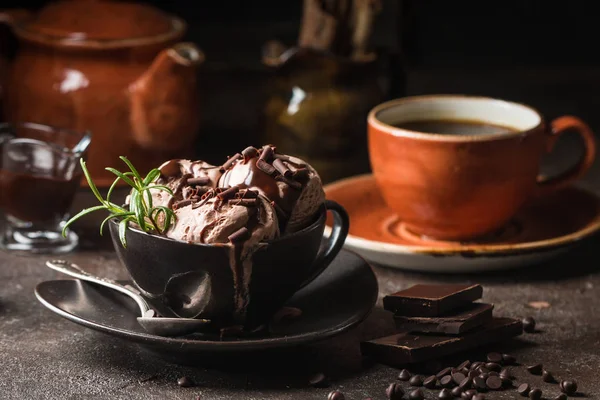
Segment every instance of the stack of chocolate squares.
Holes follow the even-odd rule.
[[[371,357],[382,363],[397,366],[434,360],[460,352],[520,335],[523,330],[521,320],[493,317],[493,304],[475,302],[482,298],[483,288],[479,285],[465,285],[446,284],[442,285],[416,285],[404,290],[384,297],[383,301],[384,309],[393,313],[398,334],[361,343],[361,349],[363,354]]]

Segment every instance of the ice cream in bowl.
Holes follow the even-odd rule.
[[[275,146],[267,145],[260,148],[249,147],[229,158],[223,165],[214,166],[205,162],[180,159],[168,160],[142,178],[125,157],[129,171],[123,172],[110,168],[118,180],[124,180],[133,187],[124,204],[118,205],[110,200],[110,191],[106,199],[101,197],[90,178],[88,183],[101,202],[100,206],[84,210],[72,218],[71,222],[95,210],[107,209],[110,213],[106,220],[118,256],[142,296],[163,316],[209,319],[214,330],[251,331],[269,320],[293,294],[312,281],[325,270],[342,247],[348,232],[348,215],[339,204],[326,199],[318,173],[309,164],[295,157],[277,153]],[[333,214],[333,227],[330,237],[323,236],[328,211]]]

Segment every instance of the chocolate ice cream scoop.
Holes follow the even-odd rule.
[[[271,201],[277,212],[281,231],[292,232],[300,229],[311,223],[325,200],[325,196],[320,178],[316,171],[307,163],[297,158],[276,153],[275,147],[268,145],[260,149],[248,147],[241,154],[237,154],[232,157],[222,166],[223,174],[219,181],[218,187],[232,187],[251,188],[257,190]]]

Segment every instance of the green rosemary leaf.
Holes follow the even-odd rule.
[[[117,177],[113,182],[109,188],[106,198],[106,202],[110,202],[110,198],[114,189],[115,189],[117,184],[121,179],[120,177]],[[133,175],[133,173],[129,172],[125,173],[124,174],[124,175],[129,176]]]
[[[143,181],[144,186],[147,186],[155,180],[160,174],[160,170],[158,169],[152,169],[146,176]]]
[[[131,179],[123,173],[115,169],[110,167],[107,167],[104,169],[114,174],[121,179],[131,186],[133,188],[137,189],[138,185]]]
[[[130,211],[134,213],[136,222],[143,231],[148,231],[146,224],[146,218],[145,220],[146,215],[145,210],[141,196],[139,192],[134,191],[131,195],[130,202]]]
[[[140,175],[139,173],[129,160],[125,157],[123,156],[118,157],[128,166],[136,179],[141,183],[143,182],[143,180]]]
[[[121,242],[123,247],[125,248],[127,247],[126,236],[126,231],[128,226],[129,220],[130,217],[125,217],[127,218],[122,219],[119,224],[119,238]]]
[[[144,191],[155,190],[161,190],[166,192],[170,195],[173,195],[173,190],[168,187],[164,185],[151,185],[153,186],[148,186],[143,188],[142,190]]]
[[[89,186],[95,196],[99,201],[100,203],[104,204],[104,200],[100,194],[96,186],[93,182],[90,175],[88,170],[87,169],[85,161],[83,159],[80,159],[80,164],[82,168],[84,175]]]
[[[100,234],[102,237],[103,233],[103,229],[106,223],[110,220],[114,218],[120,218],[129,216],[133,216],[134,214],[130,212],[126,212],[128,213],[124,213],[112,214],[105,218],[102,222],[100,226]]]
[[[157,223],[158,232],[162,234],[166,232],[172,225],[173,221],[176,217],[175,213],[170,208],[163,206],[160,206],[153,208],[151,214],[156,222],[162,212],[164,217],[164,221],[161,228]]]
[[[66,238],[66,232],[69,226],[81,217],[91,213],[95,211],[106,209],[107,208],[103,205],[99,205],[101,206],[96,206],[84,209],[74,216],[67,221],[63,228],[62,232],[62,236]]]

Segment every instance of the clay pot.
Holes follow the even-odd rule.
[[[166,159],[188,157],[199,126],[199,103],[197,87],[197,66],[203,62],[204,55],[193,43],[179,43],[187,27],[182,20],[145,5],[125,2],[93,0],[52,2],[35,15],[19,10],[0,12],[0,21],[9,24],[19,41],[19,51],[12,65],[5,91],[5,118],[11,122],[34,122],[78,130],[92,130],[94,138],[89,150],[88,167],[95,182],[101,187],[109,186],[115,177],[103,169],[108,166],[121,168],[120,155],[127,156],[137,168],[144,172],[158,165]]]

